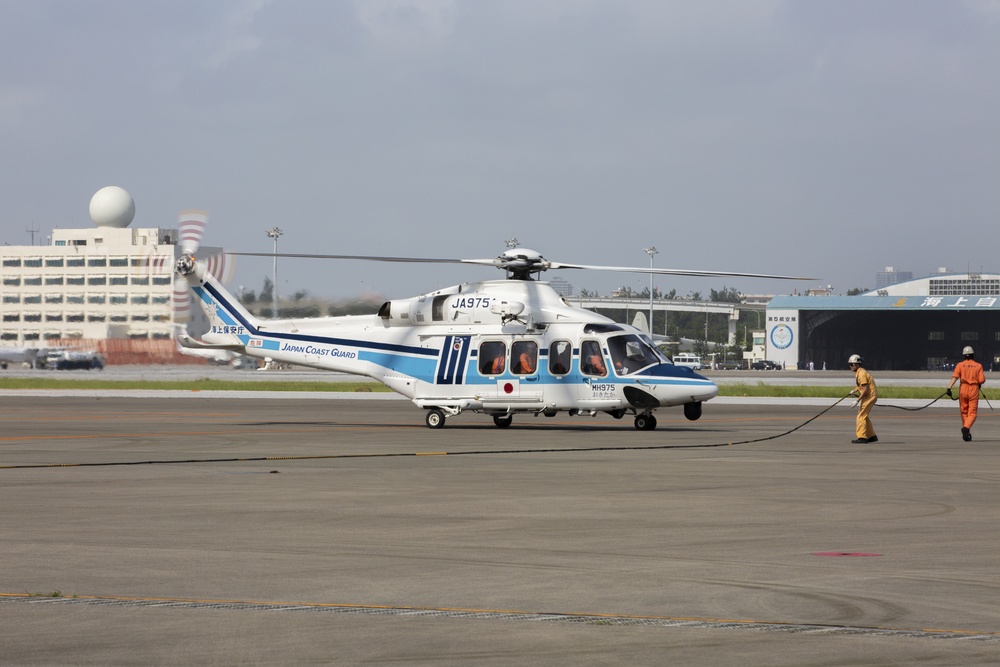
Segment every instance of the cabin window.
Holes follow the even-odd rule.
[[[598,341],[594,340],[586,340],[582,342],[580,350],[580,363],[582,372],[587,375],[602,377],[607,376],[607,367]]]
[[[502,374],[505,370],[506,344],[500,341],[488,341],[481,343],[478,354],[478,366],[481,374],[489,376]]]
[[[572,344],[568,341],[555,341],[550,345],[549,352],[549,372],[553,375],[564,375],[569,373],[571,362]]]
[[[511,351],[511,367],[512,373],[524,375],[534,374],[537,369],[538,345],[533,341],[516,341],[512,344]]]

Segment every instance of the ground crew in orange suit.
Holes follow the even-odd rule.
[[[972,440],[971,429],[977,418],[980,388],[985,382],[985,377],[982,365],[974,360],[974,349],[970,346],[966,346],[962,352],[964,360],[956,364],[951,382],[947,390],[948,397],[952,396],[952,387],[956,381],[960,381],[959,402],[962,425],[961,431],[963,440],[967,442]]]
[[[871,375],[861,365],[863,360],[860,355],[854,354],[849,357],[849,368],[855,372],[856,388],[850,394],[859,396],[854,404],[858,409],[856,424],[856,438],[851,443],[869,443],[879,441],[869,415],[877,400],[877,388]]]

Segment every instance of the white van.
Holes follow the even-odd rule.
[[[694,370],[701,370],[703,367],[701,357],[690,353],[680,353],[673,356],[673,363],[677,366],[681,366],[690,368]]]

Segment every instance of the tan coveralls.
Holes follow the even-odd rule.
[[[856,390],[859,394],[859,408],[856,423],[856,438],[870,439],[876,435],[870,417],[870,413],[877,400],[877,391],[875,383],[871,375],[863,367],[858,366],[856,372]]]

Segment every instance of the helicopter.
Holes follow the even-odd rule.
[[[606,413],[617,419],[632,415],[636,430],[653,430],[657,427],[656,409],[681,406],[686,419],[696,420],[702,415],[702,404],[719,394],[717,384],[689,368],[677,366],[659,350],[647,332],[571,304],[539,276],[548,269],[581,269],[677,275],[802,279],[790,276],[708,271],[587,265],[550,261],[534,250],[512,247],[492,259],[438,259],[411,257],[232,252],[228,255],[428,263],[454,263],[496,267],[506,272],[506,278],[459,284],[417,296],[386,301],[375,314],[306,318],[262,319],[250,314],[213,274],[207,262],[196,259],[198,240],[181,235],[181,254],[175,264],[175,285],[186,286],[209,320],[209,329],[199,340],[184,334],[178,339],[183,347],[228,350],[269,361],[366,376],[380,382],[426,411],[425,426],[442,429],[447,419],[466,412],[489,415],[497,428],[509,428],[515,415],[588,416]]]

